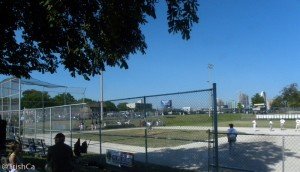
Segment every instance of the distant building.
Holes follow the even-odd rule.
[[[249,96],[243,93],[240,93],[239,96],[239,101],[238,102],[243,105],[244,108],[249,108],[250,106],[249,100]]]
[[[182,107],[182,110],[187,113],[190,114],[191,111],[191,107]]]
[[[145,103],[139,103],[141,101],[136,102],[138,103],[128,103],[126,105],[129,109],[134,110],[144,110],[145,107],[146,109],[147,110],[152,110],[152,104],[148,103],[144,104]]]

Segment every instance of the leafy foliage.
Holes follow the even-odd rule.
[[[237,106],[239,114],[240,112],[241,114],[241,112],[244,108],[243,104],[242,103],[238,103]]]
[[[47,92],[43,92],[35,90],[27,90],[22,93],[21,104],[21,108],[39,108],[53,106],[54,104],[50,96]]]
[[[71,104],[76,103],[76,101],[74,97],[69,93],[62,93],[64,94],[59,94],[54,97],[53,98],[53,102],[54,102],[56,106],[61,105]]]
[[[284,87],[281,92],[281,95],[277,96],[273,101],[271,106],[274,108],[275,107],[300,107],[300,91],[298,89],[298,85],[295,83],[293,83],[288,86]]]
[[[117,106],[118,110],[121,111],[125,111],[130,109],[127,107],[127,102],[122,102],[124,103],[119,103]]]
[[[252,104],[253,105],[254,104],[265,103],[265,102],[264,98],[257,93],[251,98]]]
[[[69,71],[72,76],[81,75],[88,79],[104,70],[106,65],[111,66],[117,66],[128,69],[127,61],[130,54],[134,54],[140,52],[144,54],[147,47],[144,36],[141,30],[141,25],[147,24],[149,18],[156,18],[155,8],[158,0],[79,0],[75,1],[65,0],[42,0],[22,1],[0,0],[0,74],[9,75],[30,77],[30,72],[34,71],[54,73],[60,63]],[[191,30],[193,23],[198,23],[197,9],[198,5],[197,0],[166,0],[167,6],[167,16],[170,33],[181,33],[183,39],[189,39]],[[22,39],[16,39],[20,34]]]
[[[104,111],[106,112],[117,111],[117,108],[115,104],[110,101],[105,101],[103,107],[104,107]]]

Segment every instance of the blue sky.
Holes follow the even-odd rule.
[[[211,80],[217,83],[217,97],[226,100],[236,99],[240,91],[251,96],[265,90],[268,100],[280,94],[282,88],[292,83],[299,83],[300,67],[300,1],[296,0],[285,1],[281,0],[225,0],[219,1],[201,0],[199,10],[200,23],[194,25],[190,41],[181,40],[181,35],[170,35],[167,30],[166,7],[162,2],[158,7],[156,20],[150,19],[148,25],[142,26],[148,47],[145,55],[138,54],[130,56],[128,70],[108,67],[104,75],[104,98],[109,99],[129,97],[201,89],[212,87],[206,81]],[[61,67],[56,74],[46,74],[32,73],[32,77],[37,79],[71,87],[86,87],[86,97],[96,100],[100,99],[100,77],[93,77],[90,81],[86,81],[80,76],[73,78]],[[210,76],[207,68],[208,64],[215,65]],[[1,80],[7,76],[0,76]]]

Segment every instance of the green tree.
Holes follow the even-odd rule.
[[[112,102],[110,101],[106,101],[105,103],[104,101],[104,107],[103,105],[104,108],[105,113],[106,112],[117,111],[117,109],[116,105]]]
[[[277,96],[273,101],[271,105],[272,108],[279,107],[300,107],[300,93],[298,89],[298,85],[295,83],[293,83],[288,86],[284,87],[281,92],[281,95]]]
[[[35,90],[31,89],[33,90],[27,90],[22,93],[21,104],[21,108],[39,108],[52,106],[54,105],[53,101],[50,96],[47,92],[43,92]]]
[[[244,108],[245,107],[241,104],[243,103],[239,103],[237,104],[237,108],[239,112],[240,114]]]
[[[76,101],[79,103],[83,103],[94,104],[99,103],[99,101],[96,101],[89,98],[82,98]]]
[[[283,96],[278,96],[272,101],[271,106],[271,108],[275,108],[286,107],[287,105],[284,101],[282,97]]]
[[[127,103],[125,102],[121,103],[120,102],[117,106],[118,110],[121,111],[125,111],[129,109],[127,106]]]
[[[72,76],[79,75],[83,75],[86,79],[97,74],[100,74],[101,70],[105,70],[105,65],[116,66],[127,69],[128,67],[127,62],[129,55],[139,53],[145,54],[147,46],[145,41],[145,37],[141,30],[141,26],[147,24],[150,18],[156,18],[155,10],[158,2],[157,0],[80,0],[42,0],[22,1],[0,0],[0,39],[0,74],[9,75],[30,77],[30,73],[34,71],[55,73],[60,63],[68,70]],[[198,8],[198,4],[197,0],[166,0],[167,8],[167,18],[169,29],[169,33],[181,33],[183,39],[189,39],[192,25],[200,20],[197,15]],[[16,32],[23,39],[21,40],[16,40]]]
[[[61,93],[63,94],[59,94],[54,97],[53,98],[53,102],[54,102],[56,106],[63,105],[71,104],[76,103],[76,101],[74,97],[69,93]]]
[[[261,103],[265,103],[265,102],[264,98],[257,93],[251,98],[252,104],[252,105]]]

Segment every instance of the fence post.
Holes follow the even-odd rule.
[[[146,104],[146,97],[144,97],[144,110],[145,124],[146,122],[145,129],[145,157],[146,171],[148,171],[148,150],[147,135],[147,131],[148,133],[147,128],[147,119]]]
[[[35,134],[35,138],[36,140],[37,130],[37,113],[35,108],[35,118],[34,122],[35,126],[34,125]]]
[[[70,123],[70,144],[71,148],[73,148],[72,141],[72,107],[70,104],[69,109]]]
[[[286,171],[285,170],[285,136],[282,136],[282,172]]]
[[[216,87],[216,83],[213,83],[213,114],[214,130],[214,150],[215,166],[216,170],[214,171],[218,171],[219,166],[218,155],[218,124],[217,103]]]
[[[52,146],[52,108],[50,108],[50,143]]]
[[[100,157],[101,159],[102,149],[102,121],[100,115],[99,117],[99,143],[100,149],[99,147],[100,151],[99,149]]]
[[[210,129],[207,130],[208,136],[208,171],[210,171],[210,159],[211,161],[210,153],[211,145],[210,141],[211,141],[210,133],[211,133]]]

